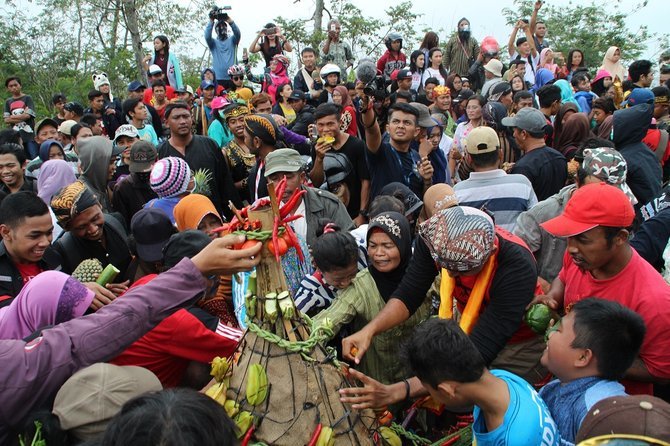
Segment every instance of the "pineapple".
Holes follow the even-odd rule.
[[[90,259],[86,259],[81,262],[72,273],[72,277],[83,283],[90,282],[95,282],[103,270],[101,262],[98,259],[92,258]]]
[[[192,193],[200,194],[206,196],[211,197],[211,192],[210,183],[213,177],[212,173],[207,169],[200,169],[195,172],[193,177],[195,185]]]

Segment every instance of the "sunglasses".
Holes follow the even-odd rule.
[[[242,80],[243,78],[243,76],[233,76],[230,78],[234,81],[238,80]]]

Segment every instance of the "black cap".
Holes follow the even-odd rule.
[[[80,104],[77,102],[69,102],[64,105],[64,110],[66,110],[74,113],[78,116],[83,116],[84,112],[84,107]]]
[[[142,89],[146,89],[145,85],[138,81],[133,81],[129,83],[127,87],[127,91],[132,92],[138,91],[138,90]]]
[[[194,230],[188,230],[172,235],[163,250],[163,263],[165,268],[170,268],[176,265],[185,257],[192,258],[208,245],[211,241],[210,237],[202,231]]]
[[[400,70],[399,70],[397,75],[396,78],[398,80],[412,78],[412,74],[410,70],[408,69],[402,69]]]
[[[166,213],[156,208],[148,208],[140,210],[134,214],[131,220],[131,231],[135,239],[137,252],[140,259],[149,262],[155,262],[160,261],[163,257],[163,250],[165,246],[174,232],[174,227],[170,219]]]
[[[458,103],[466,100],[473,96],[475,94],[472,90],[468,89],[462,89],[456,98],[453,99],[453,102]]]
[[[293,90],[292,94],[289,96],[288,101],[301,101],[307,99],[305,98],[305,94],[303,91],[299,90]]]

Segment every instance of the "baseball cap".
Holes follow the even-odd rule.
[[[151,75],[163,72],[159,65],[154,64],[149,67],[148,73]]]
[[[64,134],[68,136],[71,136],[71,131],[73,126],[77,124],[77,122],[73,120],[67,120],[62,122],[58,128],[58,132]]]
[[[192,95],[194,95],[193,88],[189,85],[182,85],[182,86],[176,89],[175,88],[175,93],[188,93]]]
[[[484,70],[485,70],[493,74],[498,77],[502,77],[502,72],[503,66],[502,62],[497,59],[491,59],[488,63],[483,66]]]
[[[617,438],[617,434],[642,436],[670,443],[670,404],[659,398],[648,395],[624,395],[605,398],[594,405],[586,415],[577,434],[575,443],[591,438],[610,434],[612,438]]]
[[[139,138],[138,129],[131,124],[125,124],[118,127],[115,133],[114,143],[122,136],[133,138]]]
[[[546,118],[542,112],[529,106],[518,111],[516,115],[512,117],[504,117],[501,122],[504,126],[511,127],[515,127],[528,132],[538,134],[543,133],[547,124]]]
[[[418,126],[424,128],[428,128],[432,127],[436,125],[435,121],[430,117],[430,111],[428,107],[424,104],[416,102],[412,102],[408,104],[415,108],[419,113],[418,121],[417,122]]]
[[[283,148],[281,149],[277,149],[269,153],[266,157],[265,162],[265,177],[268,177],[277,172],[297,172],[303,168],[304,164],[300,155],[295,149]]]
[[[402,69],[398,71],[397,76],[397,80],[412,78],[412,74],[410,70],[408,69]]]
[[[584,149],[583,154],[582,168],[588,172],[589,174],[598,178],[606,183],[618,188],[625,193],[633,205],[637,204],[637,200],[626,182],[627,170],[627,162],[617,150],[607,147],[593,148]]]
[[[288,101],[302,101],[306,99],[305,97],[305,93],[303,91],[299,90],[293,90],[292,94],[289,96]]]
[[[634,88],[628,96],[626,100],[623,101],[621,105],[625,107],[631,107],[636,105],[648,103],[649,104],[653,104],[655,99],[654,95],[652,91],[646,88]]]
[[[37,123],[35,129],[35,134],[39,133],[39,132],[43,126],[49,125],[55,128],[56,129],[60,128],[58,124],[54,119],[50,118],[44,118]]]
[[[153,166],[157,158],[157,151],[153,144],[147,141],[139,140],[132,144],[130,151],[130,156],[129,171],[133,173],[144,172],[151,172]]]
[[[118,413],[126,402],[145,393],[162,390],[162,385],[156,376],[150,371],[142,367],[130,366],[120,366],[104,363],[97,363],[76,372],[65,382],[56,395],[52,412],[59,420],[61,428],[71,432],[78,438],[84,440],[90,440],[103,433],[110,419]]]
[[[133,92],[137,91],[141,89],[145,89],[146,87],[145,85],[138,81],[133,81],[128,84],[127,91],[129,92]]]
[[[74,113],[78,116],[83,116],[84,112],[84,107],[80,104],[77,102],[69,102],[64,105],[64,110],[66,110]]]
[[[173,235],[170,238],[163,250],[163,264],[165,268],[170,268],[176,265],[185,257],[191,258],[197,254],[211,242],[210,238],[205,232],[197,230],[186,230]]]
[[[147,262],[159,262],[163,257],[163,249],[175,231],[172,222],[165,212],[157,208],[146,208],[140,210],[134,214],[131,220],[131,231],[135,240],[137,251],[139,258]]]
[[[666,104],[670,103],[670,89],[663,85],[655,87],[651,90],[655,97],[654,102],[656,104]]]
[[[481,126],[472,130],[467,137],[465,143],[467,153],[475,155],[488,153],[496,151],[500,148],[499,138],[495,130],[489,127]]]
[[[202,90],[215,87],[215,84],[209,80],[203,80],[200,85],[200,87]]]
[[[555,236],[562,237],[571,237],[585,232],[598,226],[619,227],[629,227],[633,223],[635,212],[629,198],[620,189],[604,183],[596,183],[580,187],[574,192],[561,215],[541,224],[543,229]]]
[[[455,99],[453,99],[452,102],[457,103],[459,103],[466,100],[470,98],[475,94],[473,90],[467,89],[462,89]]]

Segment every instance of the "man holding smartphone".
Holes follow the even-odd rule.
[[[346,68],[353,66],[354,57],[350,47],[347,43],[340,41],[341,23],[336,19],[331,19],[328,23],[328,31],[327,38],[320,46],[321,57],[323,62],[330,62],[339,66],[341,71],[341,75],[340,79],[346,79]]]

